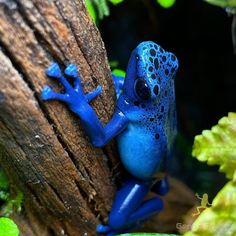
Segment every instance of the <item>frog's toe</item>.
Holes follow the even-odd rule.
[[[102,234],[108,236],[114,236],[120,234],[119,232],[113,229],[109,226],[105,225],[101,225],[101,224],[97,226],[96,231],[97,233]]]
[[[136,227],[141,225],[141,222],[125,225],[122,226],[117,228],[113,228],[112,226],[106,225],[101,225],[103,224],[97,225],[96,230],[97,233],[106,235],[107,236],[111,236],[121,234],[132,232],[135,227],[136,229]]]
[[[113,229],[109,228],[111,229],[107,232],[102,233],[105,234],[107,236],[113,236],[123,234],[129,233],[133,231],[137,226],[137,224],[133,224],[133,225],[124,226],[124,228],[120,229]]]
[[[99,224],[98,226],[97,224],[96,231],[98,233],[103,234],[107,234],[112,230],[110,226],[106,225]]]
[[[64,71],[64,72],[66,75],[71,77],[74,78],[74,90],[77,91],[82,89],[82,85],[81,83],[79,74],[77,68],[75,64],[71,64],[69,65],[68,65]]]
[[[47,100],[52,99],[54,95],[54,91],[48,86],[45,86],[42,91],[41,96],[43,100]]]
[[[59,100],[65,102],[70,102],[70,97],[66,94],[55,93],[49,86],[45,86],[42,91],[41,96],[42,99],[45,100],[53,100],[51,99]]]
[[[61,77],[62,73],[61,74],[61,70],[58,64],[59,63],[55,63],[51,64],[47,69],[46,72],[47,76],[51,77],[55,77],[57,78]]]
[[[68,65],[64,71],[65,74],[72,77],[78,77],[78,73],[77,68],[75,64],[71,64],[69,65]]]

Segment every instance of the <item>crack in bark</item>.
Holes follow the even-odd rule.
[[[16,144],[17,144],[21,151],[21,152],[25,154],[24,148],[18,141],[14,134],[15,133],[12,133],[11,129],[8,128],[8,126],[2,118],[1,121],[3,123],[3,127],[5,127],[5,128],[10,135],[11,133],[11,136],[14,140]],[[36,169],[30,160],[30,159],[27,158],[27,155],[24,155],[25,159],[28,159],[30,166],[31,164],[31,169],[34,170],[33,172],[35,175],[36,176],[35,179],[39,179],[41,182],[45,182],[45,180],[44,180],[42,175],[38,175],[40,174],[36,171]],[[18,168],[15,169],[18,171]],[[21,174],[18,176],[22,176]]]
[[[39,43],[37,44],[41,46],[41,47],[47,54],[48,58],[51,58],[53,62],[54,61],[57,61],[59,64],[64,65],[64,63],[61,59],[57,54],[53,48],[47,40],[45,40],[45,38],[41,33],[27,17],[28,13],[25,11],[23,6],[20,0],[17,0],[19,12],[22,18],[26,24],[32,31],[32,32]],[[59,53],[63,55],[63,51],[61,51],[60,46],[61,45],[58,45],[57,41],[54,41],[54,43],[57,47],[56,48],[61,52]],[[39,9],[37,5],[35,5],[32,1],[32,3],[34,7],[42,18],[43,18]],[[45,21],[44,23],[48,24],[47,25],[54,34],[55,35],[53,28]]]

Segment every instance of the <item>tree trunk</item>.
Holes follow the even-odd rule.
[[[90,91],[100,84],[104,91],[92,104],[101,120],[106,124],[113,112],[115,96],[105,50],[99,32],[89,17],[83,1],[67,0],[17,0],[1,0],[0,5],[0,74],[0,161],[12,184],[24,193],[24,208],[20,215],[15,214],[14,218],[19,226],[22,235],[30,236],[65,235],[94,235],[96,224],[105,219],[110,208],[115,190],[112,173],[112,167],[116,164],[114,156],[114,145],[107,146],[104,150],[92,147],[79,124],[79,120],[64,105],[57,101],[43,102],[40,97],[43,86],[47,84],[60,90],[58,83],[45,77],[45,69],[54,61],[59,62],[63,68],[68,62],[77,64],[85,92]]]

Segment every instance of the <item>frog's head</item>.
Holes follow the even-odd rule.
[[[171,81],[174,77],[178,68],[178,61],[175,55],[171,53],[167,52],[161,47],[155,43],[150,41],[146,41],[139,44],[133,51],[128,65],[127,74],[124,85],[123,90],[126,95],[133,100],[146,101],[155,101],[159,100],[160,95],[167,91],[169,86],[172,84]]]

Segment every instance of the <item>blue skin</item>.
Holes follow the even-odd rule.
[[[42,99],[47,100],[55,99],[65,102],[74,113],[80,117],[83,126],[93,145],[97,147],[101,147],[107,144],[112,138],[117,137],[117,142],[121,160],[124,166],[131,176],[116,194],[107,225],[97,225],[97,232],[109,235],[114,235],[127,232],[138,226],[150,216],[162,210],[163,206],[162,199],[155,197],[144,201],[144,198],[150,190],[160,195],[166,194],[169,189],[167,175],[160,181],[155,180],[155,176],[160,169],[162,161],[166,170],[167,169],[176,133],[176,115],[174,85],[174,79],[178,66],[178,61],[174,54],[165,51],[158,45],[150,41],[146,41],[138,45],[133,51],[130,58],[125,78],[113,76],[118,99],[113,117],[107,125],[102,125],[93,109],[88,103],[101,93],[101,87],[87,94],[83,93],[81,82],[75,65],[71,64],[65,69],[64,73],[74,79],[74,84],[72,87],[63,76],[58,64],[54,63],[47,70],[47,75],[58,79],[65,89],[65,94],[55,93],[50,87],[46,86],[42,92]]]

